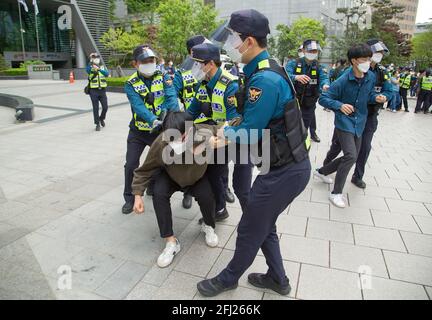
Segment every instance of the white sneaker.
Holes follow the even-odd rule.
[[[393,113],[396,113],[396,110],[392,110]]]
[[[165,248],[161,254],[158,258],[157,263],[159,267],[164,268],[170,265],[172,262],[176,254],[180,253],[181,247],[179,242],[176,238],[176,242],[167,242]]]
[[[345,208],[346,206],[345,201],[343,197],[343,194],[330,194],[329,199],[331,203],[337,207],[341,208]]]
[[[319,179],[324,183],[328,184],[332,184],[333,183],[333,179],[329,177],[319,173],[318,170],[315,170],[313,174],[314,176],[315,177]]]
[[[205,238],[206,244],[210,247],[216,247],[218,244],[219,240],[217,235],[215,232],[214,228],[203,223],[201,229],[205,234]]]

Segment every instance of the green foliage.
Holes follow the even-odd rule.
[[[127,81],[129,77],[108,77],[110,78],[106,78],[108,86],[117,87],[122,87],[124,86],[126,81]]]
[[[27,60],[22,63],[20,63],[20,69],[24,69],[27,70],[27,66],[32,65],[42,65],[47,64],[43,61],[39,60]]]
[[[8,66],[2,54],[0,54],[0,71],[8,69]]]
[[[421,33],[415,36],[412,41],[413,45],[413,53],[412,57],[416,60],[418,70],[432,67],[432,27],[429,27],[429,30],[423,33]]]
[[[0,75],[9,76],[18,76],[27,75],[27,69],[19,68],[12,68],[8,69],[5,70],[1,71],[0,70]]]
[[[155,17],[156,10],[161,2],[164,2],[161,0],[126,0],[126,4],[128,9],[128,13],[130,14],[139,15],[140,17],[145,19],[147,23],[152,24],[154,24],[156,16]]]
[[[285,57],[297,57],[298,48],[305,40],[310,39],[318,40],[323,48],[326,44],[326,31],[324,26],[320,21],[310,18],[300,17],[289,27],[285,25],[281,24],[276,27],[278,34],[277,38],[270,38],[272,39],[269,44],[270,50],[282,63]]]

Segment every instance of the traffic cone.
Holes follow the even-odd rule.
[[[74,81],[74,74],[72,70],[71,69],[69,76],[69,82],[70,84],[74,83],[75,79]]]

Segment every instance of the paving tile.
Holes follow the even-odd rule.
[[[381,250],[377,249],[334,242],[331,242],[330,247],[330,267],[333,268],[360,273],[367,272],[367,274],[388,278],[388,275],[383,256]]]
[[[432,194],[429,190],[429,192],[421,191],[416,190],[416,191],[405,190],[401,189],[399,192],[403,200],[418,202],[427,203],[432,203]]]
[[[398,191],[394,188],[382,187],[370,186],[368,185],[365,190],[365,195],[370,196],[377,196],[387,198],[398,199],[400,201],[401,197]],[[403,190],[405,189],[400,189]]]
[[[308,238],[288,235],[283,234],[281,238],[280,243],[281,251],[283,259],[289,260],[294,262],[298,262],[307,263],[324,266],[328,267],[329,263],[329,241]]]
[[[378,186],[383,187],[387,187],[394,188],[411,190],[411,186],[410,185],[407,181],[403,180],[378,177],[376,179]]]
[[[386,201],[388,205],[391,212],[408,214],[422,216],[426,216],[430,217],[431,215],[430,213],[425,206],[421,203],[401,200],[391,199],[386,199]]]
[[[135,286],[131,292],[127,295],[126,300],[150,300],[155,294],[159,288],[159,287],[142,282],[139,283],[139,284]]]
[[[417,233],[407,232],[402,231],[401,234],[404,242],[408,250],[408,253],[413,254],[422,255],[432,257],[432,235],[426,235]]]
[[[388,211],[388,208],[386,203],[383,197],[369,196],[365,196],[357,195],[351,196],[350,194],[349,199],[349,203],[350,207],[360,208],[373,209],[379,210]]]
[[[315,238],[326,240],[336,241],[348,243],[354,243],[353,237],[353,233],[352,229],[351,224],[339,222],[329,221],[317,219],[310,218],[308,222],[306,237]]]
[[[413,217],[409,215],[405,214],[391,213],[373,210],[372,211],[372,215],[374,222],[375,226],[380,227],[391,229],[409,231],[416,232],[420,232],[420,231]]]
[[[292,203],[288,212],[289,215],[308,217],[320,218],[325,219],[329,219],[329,204],[312,203],[301,201],[297,201],[299,202]]]
[[[373,226],[373,222],[371,216],[370,209],[360,208],[356,208],[350,207],[342,209],[331,205],[330,210],[330,220],[335,221],[358,224],[367,225]]]
[[[277,221],[277,232],[281,233],[294,235],[303,236],[305,235],[306,226],[307,222],[307,218],[298,216],[281,214],[278,218]]]
[[[358,245],[376,248],[398,251],[407,252],[398,231],[389,229],[380,228],[365,226],[358,225],[354,225],[354,232],[355,244]]]
[[[422,233],[427,234],[432,234],[432,216],[430,217],[418,216],[414,216],[414,218],[420,228]]]
[[[394,280],[379,278],[375,277],[371,277],[367,279],[362,279],[362,283],[370,284],[367,289],[363,289],[364,300],[429,300],[425,290],[424,290],[423,286]]]
[[[410,254],[388,251],[384,251],[384,256],[389,273],[391,279],[400,280],[413,283],[430,286],[432,285],[432,258]]]
[[[302,265],[301,268],[298,288],[296,298],[308,300],[362,300],[359,275],[354,273],[315,266],[306,265]]]
[[[158,289],[152,297],[153,300],[192,300],[197,292],[197,283],[204,279],[202,278],[180,272],[173,271],[169,276],[160,289]]]

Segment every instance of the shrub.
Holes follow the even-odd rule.
[[[129,77],[111,77],[106,79],[107,81],[108,86],[117,87],[122,87],[126,84],[125,83]]]
[[[44,65],[45,63],[44,61],[38,60],[28,60],[20,64],[20,68],[23,69],[27,69],[27,66],[32,65],[42,65],[40,64]]]
[[[0,70],[0,75],[9,76],[18,76],[27,75],[27,69],[19,68],[12,68],[8,69],[5,70],[1,71]]]

